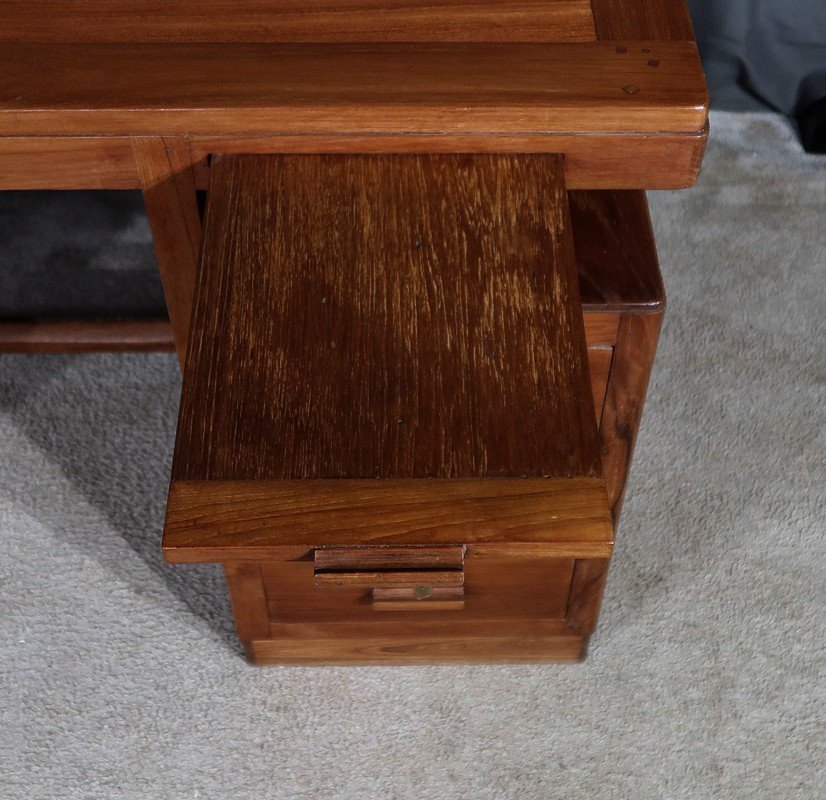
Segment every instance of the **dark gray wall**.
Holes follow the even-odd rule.
[[[747,109],[758,107],[761,103],[789,115],[796,115],[817,101],[826,98],[826,0],[688,0],[712,93],[712,104],[719,108]]]

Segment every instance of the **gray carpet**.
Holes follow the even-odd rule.
[[[824,570],[826,482],[826,160],[803,155],[788,124],[776,117],[716,115],[704,174],[694,191],[651,195],[670,305],[601,622],[587,662],[577,666],[287,669],[247,667],[234,641],[222,577],[214,567],[166,567],[158,553],[180,378],[171,355],[0,358],[0,598],[1,602],[0,795],[4,798],[251,798],[635,798],[815,798],[824,796]]]

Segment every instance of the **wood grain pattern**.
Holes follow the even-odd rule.
[[[9,137],[0,137],[0,190],[59,189],[75,190],[92,189],[137,189],[139,184],[131,142],[127,137]]]
[[[594,310],[584,310],[583,317],[586,341],[590,358],[593,350],[608,347],[612,347],[615,343],[619,324],[620,314],[616,312],[604,312],[597,310],[599,306],[594,306]],[[582,273],[580,275],[580,286],[584,285]]]
[[[573,559],[551,557],[547,552],[541,555],[516,555],[499,558],[469,558],[465,564],[464,587],[464,605],[461,614],[454,615],[457,623],[486,622],[494,629],[500,621],[512,620],[516,623],[530,619],[539,624],[548,620],[565,620],[575,563]],[[396,616],[386,613],[378,620],[372,607],[375,585],[369,583],[332,588],[315,586],[312,563],[304,561],[263,564],[263,577],[271,620],[275,623],[338,623],[342,625],[360,622],[373,623],[379,633],[379,627],[405,621],[406,610],[401,608]],[[432,621],[438,624],[443,616],[438,608],[430,618],[426,609],[416,614],[419,622]]]
[[[188,136],[197,188],[208,189],[209,173],[207,158],[212,154],[250,153],[423,152],[565,153],[565,184],[571,189],[674,189],[689,186],[695,182],[708,131],[689,133],[653,134],[626,134],[527,133],[516,135],[441,134],[431,135],[405,133],[390,135],[353,134],[257,136]],[[140,188],[134,161],[131,139],[125,136],[72,136],[60,137],[39,135],[31,137],[0,136],[0,190],[29,189],[121,189]]]
[[[575,562],[565,619],[565,624],[574,633],[584,636],[589,636],[595,628],[610,563],[609,559],[580,559]]]
[[[173,137],[140,137],[132,140],[134,156],[150,226],[169,315],[175,338],[176,349],[181,367],[185,364],[195,286],[195,278],[201,238],[201,222],[191,164],[192,160],[186,140]]]
[[[313,587],[319,589],[337,589],[372,588],[387,586],[407,586],[426,585],[446,587],[454,587],[463,586],[465,576],[461,570],[434,570],[430,571],[416,570],[394,571],[386,570],[384,571],[364,572],[318,571],[314,572]]]
[[[238,636],[243,640],[269,636],[270,624],[261,566],[259,563],[229,562],[224,565],[227,584],[229,589]]]
[[[669,189],[684,188],[695,183],[708,134],[707,126],[702,130],[684,133],[625,133],[527,132],[516,135],[451,133],[425,134],[408,132],[400,134],[360,134],[352,133],[237,136],[190,136],[190,145],[194,157],[204,160],[209,154],[292,153],[318,154],[327,153],[437,153],[446,152],[469,153],[562,153],[565,157],[565,179],[569,189]],[[208,170],[200,169],[201,188],[207,188]]]
[[[464,561],[464,547],[441,546],[386,547],[353,547],[319,548],[314,551],[314,566],[315,570],[388,569],[451,569],[462,570]]]
[[[603,461],[607,488],[615,527],[619,522],[620,512],[642,414],[649,380],[655,357],[663,315],[663,311],[649,314],[627,314],[622,316],[602,418]]]
[[[629,191],[573,191],[568,194],[582,303],[606,309],[629,311],[629,306],[636,306],[643,310],[655,310],[664,306],[665,297],[646,197],[643,192]]]
[[[685,0],[591,0],[597,38],[606,41],[630,39],[649,40],[694,41],[694,35],[691,20]]]
[[[165,559],[171,563],[218,562],[231,559],[254,560],[280,557],[284,548],[379,545],[458,544],[480,542],[540,543],[552,554],[558,546],[583,557],[609,554],[613,537],[604,485],[599,477],[574,479],[492,479],[323,481],[173,482],[170,489],[163,543]]]
[[[413,588],[375,588],[372,592],[372,610],[382,612],[392,612],[396,611],[409,612],[455,611],[464,609],[464,587],[434,587],[425,598]]]
[[[623,47],[597,43],[351,44],[5,44],[0,52],[0,134],[123,134],[132,135],[278,133],[288,134],[393,133],[479,134],[601,132],[698,132],[706,125],[708,100],[696,45],[689,42],[629,43]]]
[[[589,348],[589,355],[590,376],[593,394],[596,418],[598,427],[600,426],[606,393],[610,375],[610,371],[613,358],[613,348]]]
[[[226,157],[214,168],[190,355],[193,367],[186,374],[173,470],[173,481],[254,481],[303,479],[555,477],[598,476],[601,470],[564,187],[559,157],[471,156],[270,156]]]
[[[251,640],[249,650],[251,660],[258,664],[289,664],[298,665],[329,664],[373,664],[496,663],[527,663],[572,662],[582,659],[586,640],[578,636],[548,633],[533,621],[523,627],[509,623],[492,629],[487,624],[482,632],[474,625],[458,625],[455,621],[438,628],[432,623],[395,625],[392,632],[382,633],[370,628],[363,630],[363,626],[307,626],[272,625],[270,640]],[[547,626],[553,631],[559,626]]]
[[[476,41],[593,41],[594,27],[589,0],[353,0],[177,0],[173,3],[159,3],[155,0],[73,0],[69,4],[35,0],[24,3],[6,0],[0,3],[0,42],[335,42],[414,41],[429,42]]]

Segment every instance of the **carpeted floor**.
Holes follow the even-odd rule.
[[[768,116],[716,115],[703,176],[694,191],[651,195],[670,305],[600,626],[583,666],[259,669],[246,666],[235,643],[222,577],[218,569],[167,567],[158,554],[179,387],[175,361],[168,355],[0,358],[0,642],[0,797],[10,799],[323,798],[634,798],[815,798],[824,796],[824,607],[826,523],[826,159],[804,156],[784,120]]]

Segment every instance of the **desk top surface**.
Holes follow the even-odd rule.
[[[702,131],[707,121],[707,92],[684,0],[275,0],[186,0],[172,4],[138,0],[0,2],[0,135],[297,135],[354,134],[535,135],[567,133],[682,133]]]

